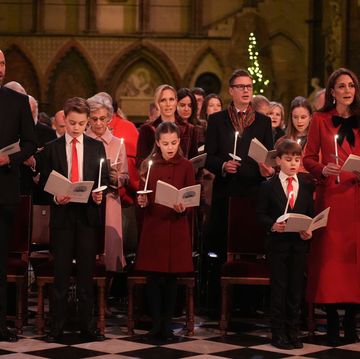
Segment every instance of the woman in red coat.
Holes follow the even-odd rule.
[[[176,278],[178,273],[193,272],[192,255],[192,247],[189,223],[185,208],[180,204],[172,209],[165,206],[154,203],[156,184],[159,179],[174,186],[178,189],[195,184],[195,176],[192,164],[182,156],[179,148],[180,140],[180,130],[173,122],[164,122],[157,127],[155,134],[156,143],[150,156],[143,162],[141,175],[145,175],[149,159],[153,161],[149,175],[147,188],[153,191],[150,195],[139,195],[138,200],[140,207],[144,208],[144,220],[134,269],[147,272],[147,292],[153,321],[152,330],[148,333],[150,337],[161,337],[166,340],[172,340],[173,336],[170,326],[175,304],[177,287]]]
[[[316,193],[316,207],[317,213],[330,206],[331,207],[327,227],[316,232],[311,247],[309,258],[308,287],[308,299],[312,302],[326,304],[328,321],[328,344],[337,344],[339,340],[339,319],[337,308],[340,303],[345,309],[343,324],[346,342],[351,343],[359,340],[356,331],[356,319],[357,306],[360,302],[360,223],[359,219],[360,207],[360,173],[345,172],[341,170],[341,166],[350,154],[360,155],[360,92],[358,80],[355,74],[349,70],[341,68],[332,73],[328,81],[325,97],[325,105],[319,112],[315,113],[309,131],[307,144],[303,160],[305,168],[318,179]],[[338,151],[338,165],[335,155]]]

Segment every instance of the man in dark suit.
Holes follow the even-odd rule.
[[[24,161],[20,168],[21,174],[21,194],[27,194],[32,195],[32,202],[37,205],[44,204],[48,204],[48,198],[38,186],[39,178],[39,171],[41,164],[41,158],[45,144],[57,138],[54,130],[38,121],[38,104],[36,100],[33,96],[29,95],[29,101],[33,119],[35,124],[35,133],[37,148],[37,153]]]
[[[292,212],[313,217],[313,185],[298,173],[301,161],[301,146],[292,140],[284,140],[277,148],[277,163],[280,167],[280,173],[262,184],[260,189],[257,210],[258,220],[268,231],[266,246],[266,251],[269,263],[270,273],[271,301],[270,316],[272,335],[272,345],[281,349],[298,349],[304,347],[299,337],[299,329],[300,309],[304,284],[305,261],[308,244],[307,240],[313,235],[310,231],[296,232],[284,232],[285,222],[278,223],[277,220],[284,212],[288,201],[289,203],[287,212]]]
[[[21,151],[10,155],[0,153],[0,237],[1,235],[0,244],[0,340],[11,341],[16,341],[17,337],[6,328],[6,264],[8,252],[8,243],[11,238],[16,206],[19,201],[20,188],[19,173],[19,166],[23,161],[34,153],[36,149],[34,129],[34,123],[31,114],[28,97],[9,89],[3,87],[2,85],[5,74],[5,56],[0,49],[0,149],[16,142],[20,140]]]
[[[101,192],[92,192],[87,203],[74,203],[69,196],[56,195],[52,198],[50,221],[51,250],[54,260],[53,316],[50,334],[45,338],[49,342],[57,342],[62,336],[66,319],[67,297],[73,259],[76,259],[76,281],[81,332],[85,340],[94,341],[104,340],[104,336],[98,333],[93,326],[93,308],[94,304],[93,277],[98,240],[104,221],[101,205],[104,197]],[[56,171],[74,182],[83,181],[94,181],[94,187],[97,187],[100,161],[107,158],[103,143],[84,135],[90,111],[89,105],[84,99],[76,97],[67,100],[64,106],[66,130],[65,135],[49,143],[45,146],[41,176],[41,186],[44,186],[52,170]],[[102,184],[108,184],[108,172],[105,160],[102,172]]]
[[[227,216],[228,200],[230,196],[256,196],[260,184],[265,178],[273,173],[273,169],[262,164],[260,165],[248,156],[248,152],[251,140],[255,137],[268,149],[272,149],[273,145],[272,139],[271,120],[266,116],[253,111],[251,104],[253,92],[253,79],[246,70],[235,70],[229,81],[229,92],[232,97],[232,101],[227,109],[210,115],[208,123],[205,146],[207,157],[206,168],[216,176],[214,182],[212,211],[211,218],[213,238],[211,246],[221,258],[221,262],[225,261],[226,255]],[[236,140],[236,154],[242,160],[235,160],[228,155],[233,153]],[[253,211],[255,219],[255,209],[246,210]],[[235,140],[236,130],[239,134]]]

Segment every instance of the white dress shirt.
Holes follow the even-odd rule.
[[[292,177],[293,179],[292,183],[294,195],[294,204],[295,202],[298,194],[299,186],[298,178],[296,174],[293,176],[289,176],[284,173],[285,172],[280,171],[279,174],[279,178],[285,194],[288,199],[288,196],[287,189],[288,183],[287,178]]]

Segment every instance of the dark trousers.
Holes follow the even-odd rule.
[[[81,207],[80,209],[75,206],[69,208],[70,214],[67,218],[71,218],[70,223],[65,224],[63,228],[53,228],[51,231],[51,248],[54,259],[54,269],[53,308],[53,313],[52,330],[56,332],[62,331],[66,320],[68,291],[73,259],[76,258],[76,289],[78,302],[80,325],[81,331],[89,331],[93,329],[93,317],[94,297],[93,276],[95,265],[97,246],[97,236],[98,232],[95,228],[88,225]]]
[[[7,273],[6,268],[8,253],[8,244],[11,239],[16,207],[16,205],[8,205],[0,204],[0,328],[4,328],[6,323],[7,299]]]
[[[297,335],[299,329],[300,313],[301,304],[303,296],[304,278],[307,243],[298,238],[281,238],[276,236],[268,241],[268,255],[270,274],[271,298],[271,306],[270,311],[271,327],[273,334],[284,334]]]
[[[177,283],[175,274],[163,273],[149,273],[147,276],[147,293],[152,320],[153,322],[151,331],[153,335],[161,333],[165,335],[171,333],[171,320],[174,312],[177,292]]]
[[[356,337],[356,316],[358,312],[359,306],[358,304],[349,303],[341,304],[336,303],[336,304],[325,304],[327,315],[327,334],[330,339],[335,339],[339,337],[340,331],[340,324],[339,315],[337,310],[340,308],[344,308],[345,312],[343,320],[343,326],[345,337],[350,339]]]

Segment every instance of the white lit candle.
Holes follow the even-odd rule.
[[[104,161],[103,157],[100,161],[99,170],[98,185],[98,189],[101,185],[101,179],[102,165]]]
[[[334,134],[334,138],[335,154],[335,161],[337,165],[339,164],[338,149],[337,138],[338,140],[338,134],[336,134],[335,136]],[[340,177],[338,174],[336,181],[338,183],[340,183]]]
[[[335,159],[337,166],[338,164],[338,147],[337,143],[338,135],[335,135],[334,137],[335,153]]]
[[[120,155],[120,151],[124,143],[124,139],[122,138],[120,138],[120,143],[116,156],[114,163],[115,165],[118,161],[119,155]]]
[[[147,172],[145,184],[144,191],[147,191],[147,187],[149,178],[150,169],[152,164],[152,160],[150,160],[148,164],[148,170]]]
[[[234,158],[236,156],[237,140],[239,133],[237,130],[235,133],[234,147],[233,154]]]

